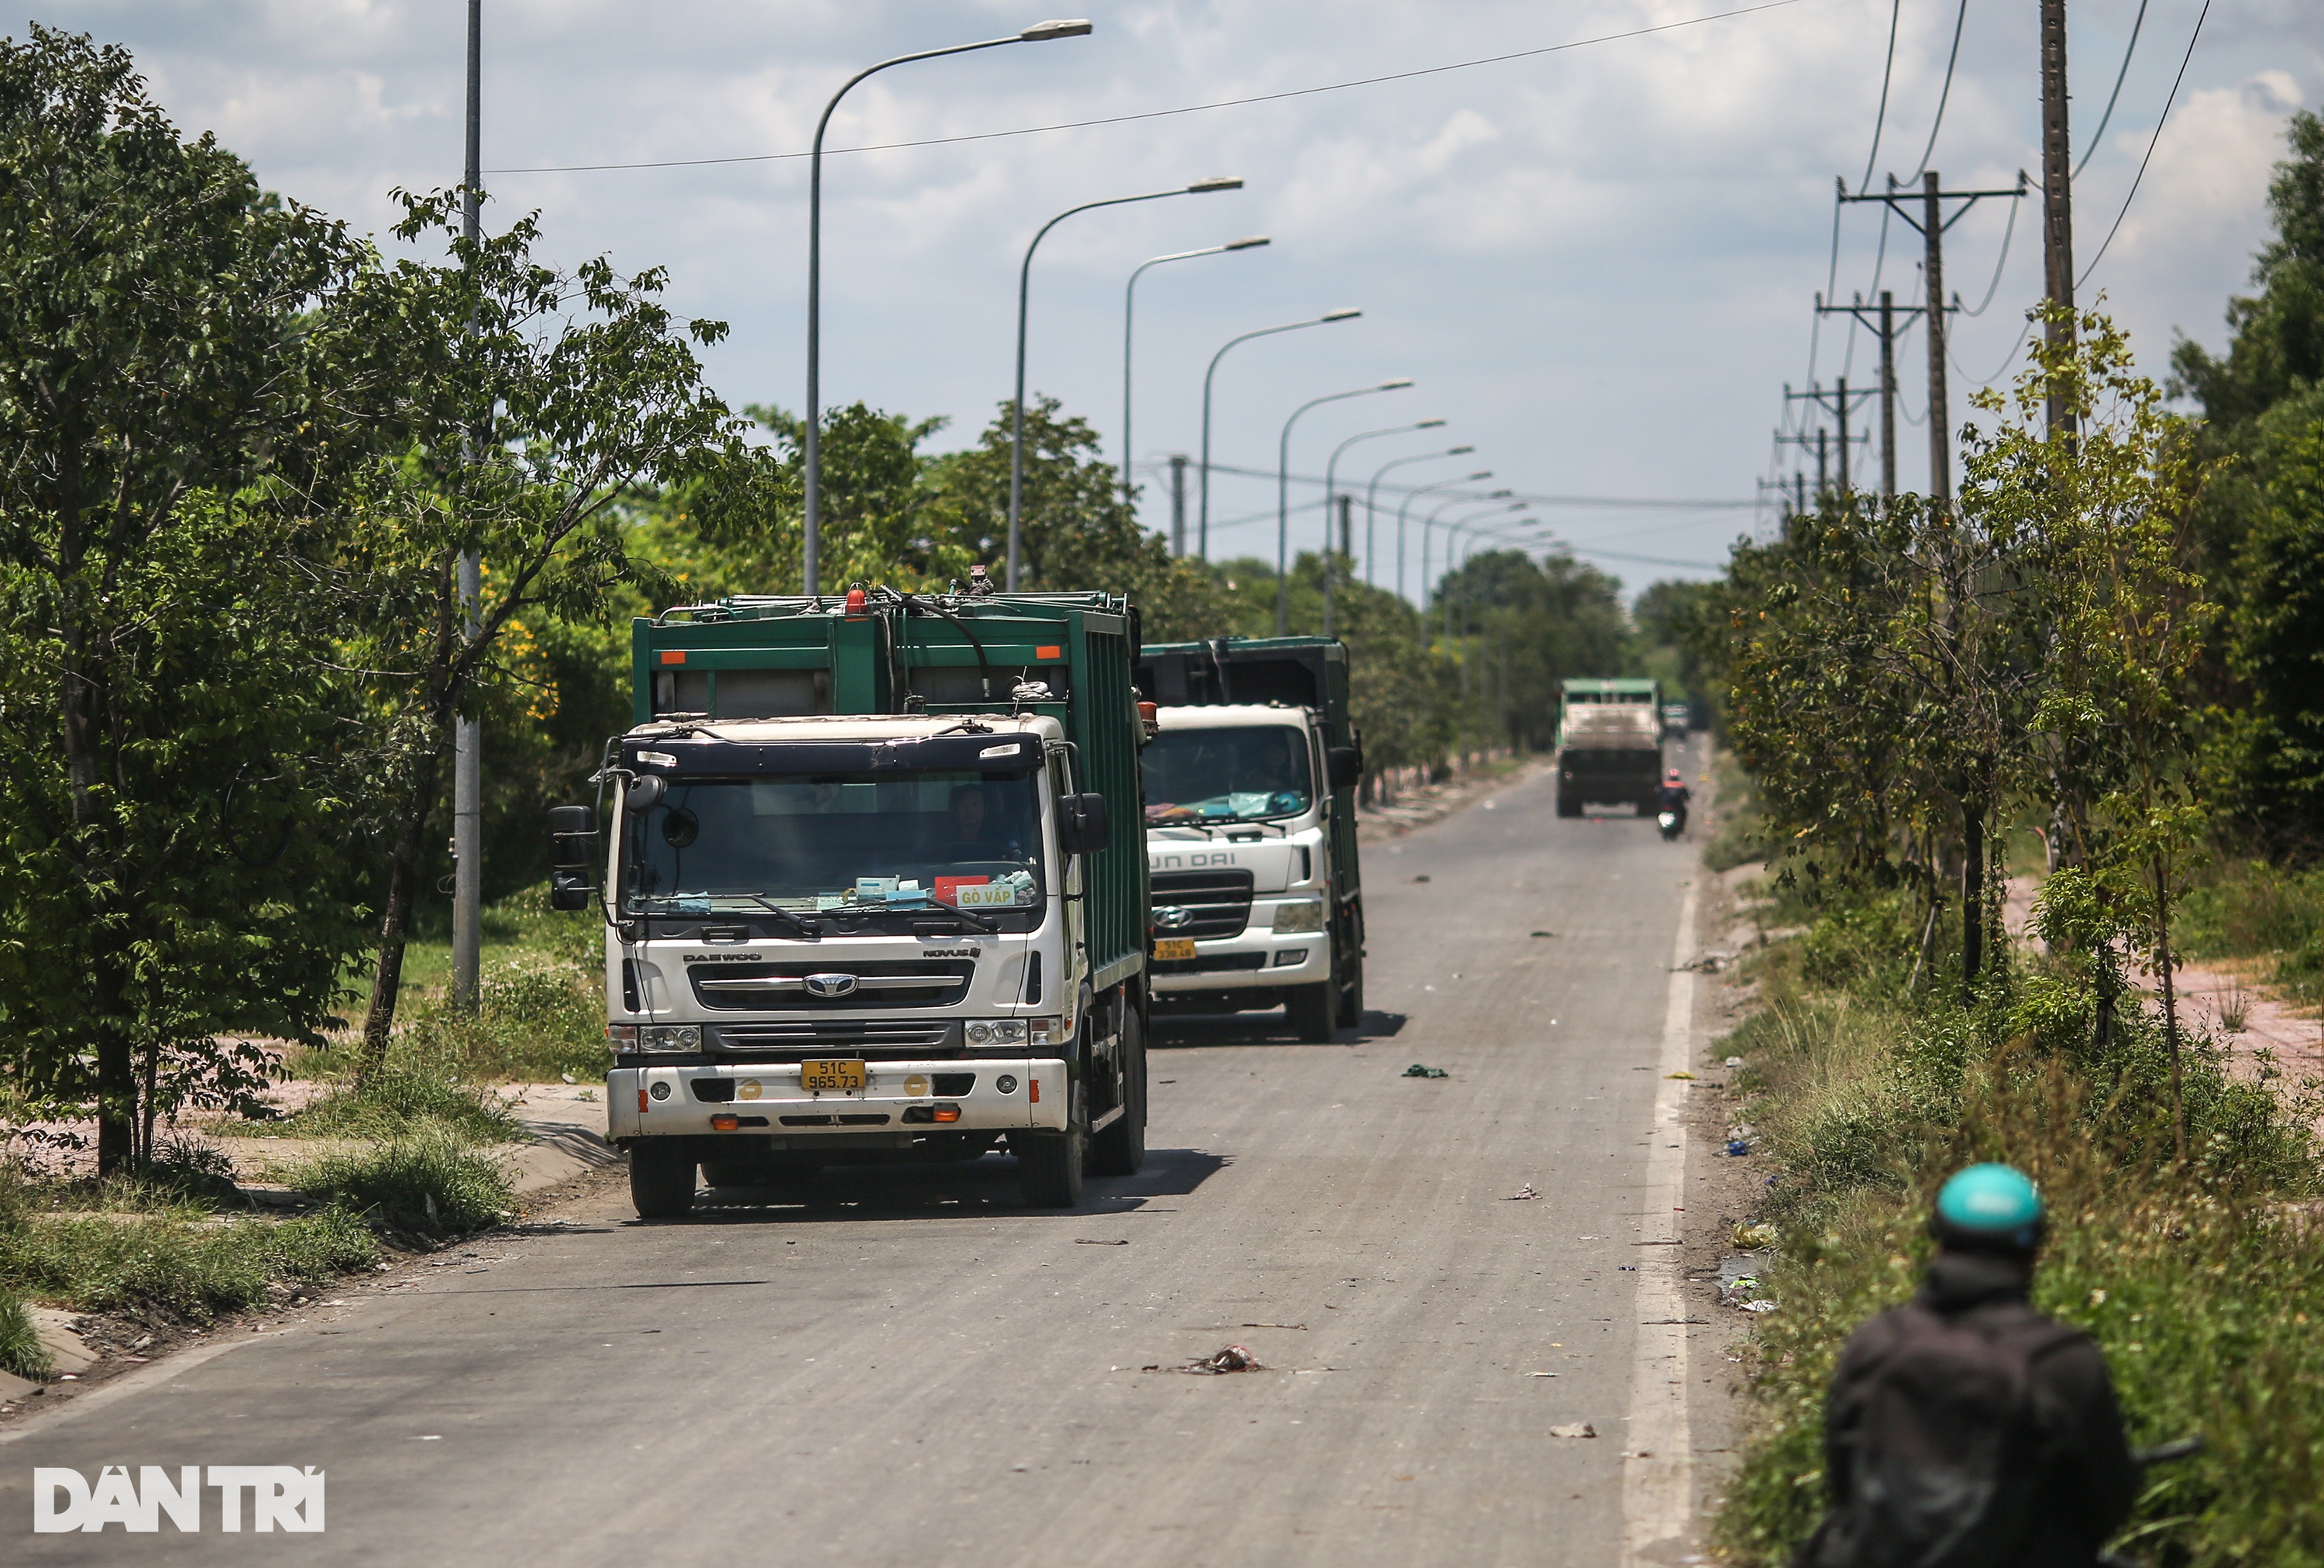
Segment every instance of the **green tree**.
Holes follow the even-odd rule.
[[[456,191],[406,197],[399,238],[439,237],[452,257],[447,265],[409,261],[367,274],[343,309],[349,321],[377,334],[395,332],[429,396],[413,447],[373,466],[341,565],[340,595],[351,618],[352,663],[365,671],[374,715],[375,798],[382,802],[387,876],[374,982],[360,1058],[364,1073],[376,1072],[390,1044],[407,940],[456,717],[481,708],[484,687],[508,680],[512,626],[529,614],[581,623],[603,621],[637,583],[667,592],[650,564],[632,553],[619,503],[642,485],[679,482],[708,466],[748,464],[739,422],[702,383],[694,348],[724,336],[723,323],[676,320],[659,300],[666,277],[657,269],[624,280],[601,257],[566,275],[531,260],[538,228],[530,217],[472,243],[458,236]],[[485,563],[481,594],[464,605],[456,565],[470,549]]]
[[[0,1049],[19,1090],[36,1104],[96,1103],[100,1169],[120,1171],[149,1149],[155,1118],[186,1102],[231,1102],[257,1084],[263,1057],[217,1038],[235,1030],[309,1038],[327,1017],[340,964],[356,944],[354,910],[331,896],[330,842],[346,831],[342,682],[325,659],[330,626],[305,586],[315,581],[345,464],[363,447],[347,407],[383,389],[364,373],[364,346],[313,317],[355,273],[362,254],[336,224],[262,192],[243,163],[208,136],[184,142],[146,95],[125,51],[36,26],[26,42],[0,42],[0,727],[12,761],[0,773]]]

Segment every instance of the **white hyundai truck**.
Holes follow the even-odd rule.
[[[1363,993],[1363,911],[1356,843],[1355,792],[1362,763],[1347,710],[1346,649],[1334,640],[1294,638],[1148,646],[1139,660],[1139,687],[1157,701],[1159,731],[1141,754],[1155,939],[1148,972],[1155,1007],[1167,1013],[1226,1012],[1283,1006],[1288,1026],[1302,1040],[1322,1042],[1360,1022]]]

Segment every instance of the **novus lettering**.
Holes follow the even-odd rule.
[[[128,1533],[158,1533],[164,1515],[181,1534],[201,1531],[204,1467],[141,1466],[134,1482],[126,1466],[105,1466],[93,1484],[75,1469],[36,1467],[33,1471],[33,1533],[99,1533],[117,1523]],[[325,1473],[313,1466],[207,1466],[207,1485],[219,1491],[219,1528],[231,1534],[244,1531],[245,1516],[254,1532],[321,1533],[325,1528]]]

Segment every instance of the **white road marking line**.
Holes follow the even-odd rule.
[[[1692,1515],[1691,1434],[1688,1407],[1687,1335],[1684,1324],[1682,1248],[1648,1245],[1640,1251],[1630,1403],[1623,1490],[1622,1568],[1666,1560],[1660,1547],[1683,1540]],[[1647,1243],[1675,1241],[1681,1235],[1680,1212],[1684,1200],[1686,1082],[1668,1075],[1689,1070],[1695,974],[1687,965],[1692,957],[1700,869],[1685,887],[1674,945],[1653,1126],[1659,1133],[1648,1156],[1642,1238]]]

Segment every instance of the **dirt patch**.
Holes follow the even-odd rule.
[[[1359,844],[1390,841],[1455,812],[1482,796],[1528,780],[1553,766],[1553,760],[1545,756],[1489,762],[1442,783],[1425,785],[1405,793],[1393,804],[1359,807]]]

